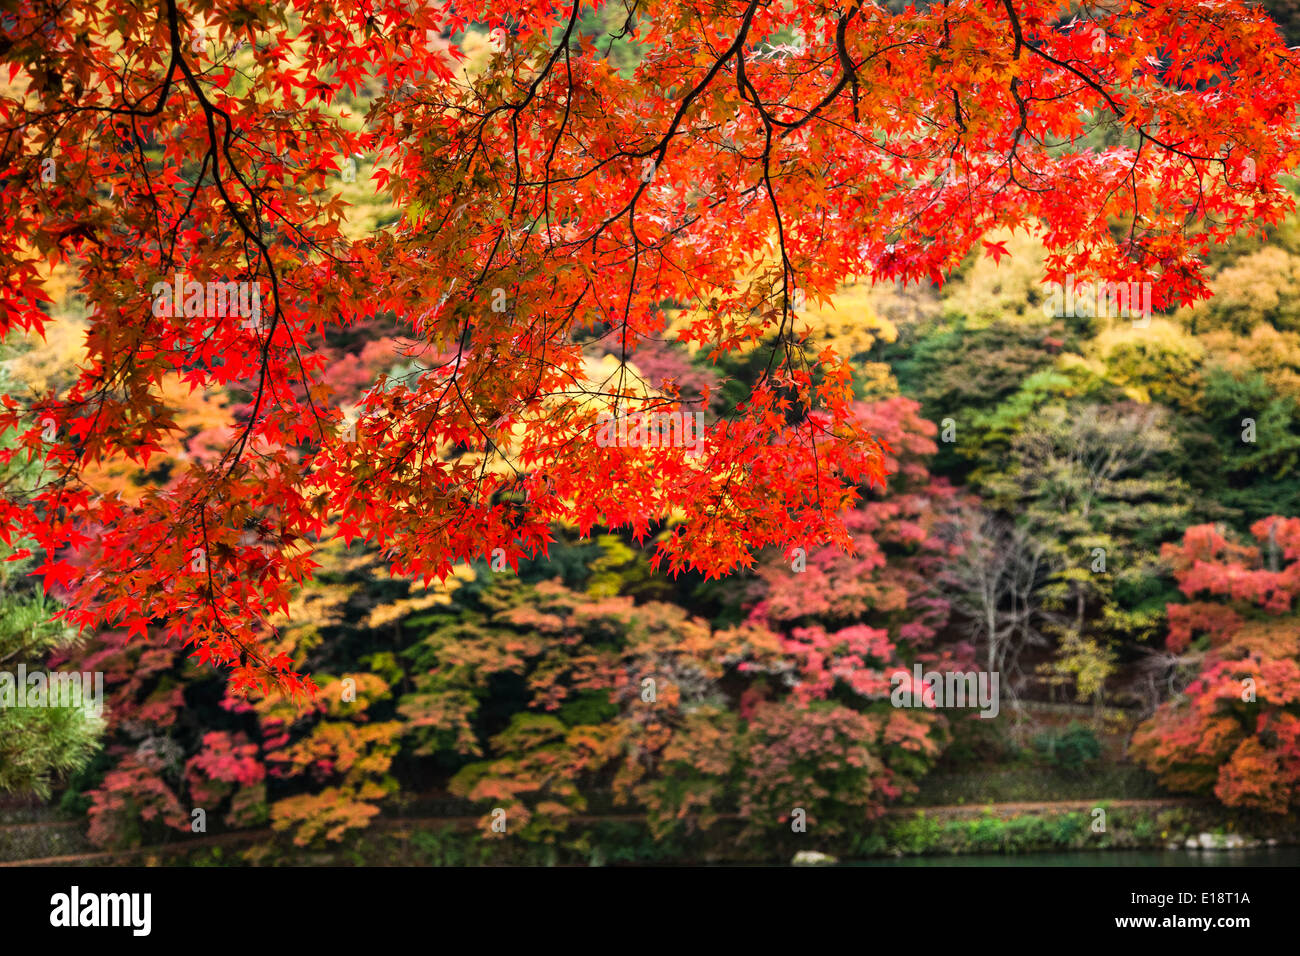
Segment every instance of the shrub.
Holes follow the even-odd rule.
[[[1034,737],[1035,750],[1054,768],[1070,775],[1079,775],[1101,757],[1101,745],[1091,729],[1076,722],[1070,724],[1063,733],[1052,729]]]

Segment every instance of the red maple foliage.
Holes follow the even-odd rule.
[[[1212,242],[1277,221],[1289,204],[1276,180],[1296,155],[1298,86],[1291,60],[1263,12],[1246,2],[1187,0],[1099,8],[1093,20],[1070,19],[1070,3],[993,0],[893,10],[876,4],[642,2],[626,27],[644,52],[634,71],[621,71],[576,28],[585,4],[503,0],[484,10],[403,0],[308,0],[284,5],[20,1],[6,7],[0,59],[13,89],[0,96],[0,333],[46,327],[45,265],[72,264],[89,314],[86,360],[71,388],[27,402],[0,397],[0,431],[21,435],[16,453],[42,462],[44,480],[0,495],[0,533],[43,553],[37,574],[66,597],[68,621],[144,636],[152,624],[233,672],[237,689],[274,680],[293,693],[308,688],[265,624],[313,568],[312,550],[324,537],[361,538],[385,550],[394,572],[439,579],[458,561],[503,548],[510,561],[546,550],[553,520],[647,532],[676,516],[656,555],[662,568],[715,574],[752,563],[758,548],[849,541],[840,513],[886,472],[881,451],[857,416],[845,357],[802,350],[797,302],[825,300],[846,277],[942,280],[991,229],[1035,227],[1048,245],[1049,280],[1071,273],[1154,283],[1156,308],[1206,294],[1201,258]],[[622,359],[666,329],[666,302],[691,312],[679,338],[716,356],[763,340],[773,344],[766,370],[731,417],[711,423],[698,459],[679,446],[603,448],[593,437],[602,411],[690,413],[675,394],[647,394],[621,369],[591,377],[587,349],[603,340]],[[192,388],[231,392],[230,439],[218,457],[177,463],[164,483],[130,499],[89,487],[83,476],[102,462],[149,462],[176,428],[164,384],[178,376]],[[325,379],[330,332],[383,319],[413,342],[417,371],[368,388],[354,429]],[[375,182],[401,215],[393,226],[350,240],[334,178],[352,155],[376,157]],[[492,53],[472,71],[455,39],[473,16],[494,32]],[[340,99],[379,90],[364,118],[350,115]],[[1090,124],[1116,145],[1094,147]]]
[[[1166,645],[1173,652],[1189,656],[1199,669],[1182,694],[1165,703],[1133,737],[1132,751],[1172,788],[1196,792],[1212,790],[1222,803],[1283,813],[1300,804],[1300,618],[1296,600],[1300,593],[1300,519],[1275,517],[1258,521],[1251,529],[1258,545],[1235,543],[1210,524],[1188,529],[1181,544],[1165,546],[1164,552],[1189,603],[1169,606],[1170,631]]]

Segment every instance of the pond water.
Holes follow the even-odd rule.
[[[1300,847],[1280,847],[1220,851],[1174,850],[1130,850],[1030,853],[1015,855],[983,854],[974,855],[910,857],[847,862],[842,865],[873,867],[1027,866],[1158,867],[1218,867],[1251,866],[1300,867]]]

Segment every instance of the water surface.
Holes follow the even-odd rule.
[[[1209,851],[1187,850],[1109,850],[1018,854],[1014,855],[986,854],[908,857],[845,862],[845,866],[884,867],[908,866],[913,867],[1063,866],[1068,867],[1224,867],[1245,866],[1300,867],[1300,847],[1283,847]]]

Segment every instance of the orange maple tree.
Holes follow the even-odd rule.
[[[1049,249],[1047,278],[1152,282],[1156,309],[1205,296],[1203,254],[1230,234],[1274,224],[1289,206],[1277,179],[1295,160],[1297,81],[1290,55],[1259,8],[1236,0],[1096,4],[1084,20],[1065,2],[998,0],[927,4],[645,0],[629,3],[622,33],[642,54],[634,70],[615,68],[608,37],[587,37],[576,27],[591,3],[508,0],[479,7],[414,0],[295,0],[288,4],[16,0],[0,14],[5,91],[0,100],[0,331],[44,331],[49,265],[74,266],[89,317],[85,360],[72,387],[28,400],[4,396],[0,430],[18,441],[5,455],[39,461],[41,480],[3,488],[0,530],[43,558],[37,572],[65,598],[70,622],[143,635],[154,625],[234,672],[235,684],[311,689],[285,653],[274,653],[267,618],[286,608],[323,538],[363,539],[382,549],[395,572],[430,580],[499,547],[510,562],[546,549],[554,519],[658,535],[659,567],[716,574],[751,563],[761,547],[850,542],[840,517],[864,486],[884,480],[883,450],[852,412],[853,386],[846,357],[802,348],[801,303],[826,301],[844,279],[939,281],[974,248],[1000,257],[1004,248],[980,241],[992,230],[1035,229]],[[668,306],[690,315],[677,338],[712,355],[762,345],[771,358],[734,413],[708,423],[703,447],[599,443],[600,415],[695,415],[672,381],[638,382],[635,352],[665,333]],[[174,433],[175,377],[194,389],[229,391],[229,436],[221,453],[173,461],[164,480],[129,498],[84,480],[113,462],[149,462]],[[378,379],[349,419],[324,374],[331,334],[378,321],[405,337],[409,374]],[[337,183],[360,155],[375,160],[374,183],[401,216],[366,236],[350,237]],[[490,49],[468,69],[461,39],[473,22],[490,33]],[[621,361],[593,373],[590,354],[603,347]]]
[[[1173,654],[1183,656],[1193,673],[1184,690],[1161,705],[1133,736],[1132,751],[1173,790],[1212,792],[1225,805],[1286,813],[1297,804],[1300,780],[1300,616],[1295,599],[1300,592],[1300,518],[1269,517],[1250,528],[1256,544],[1232,540],[1211,524],[1189,528],[1179,544],[1166,544],[1163,550],[1189,603],[1170,605],[1167,647]]]

